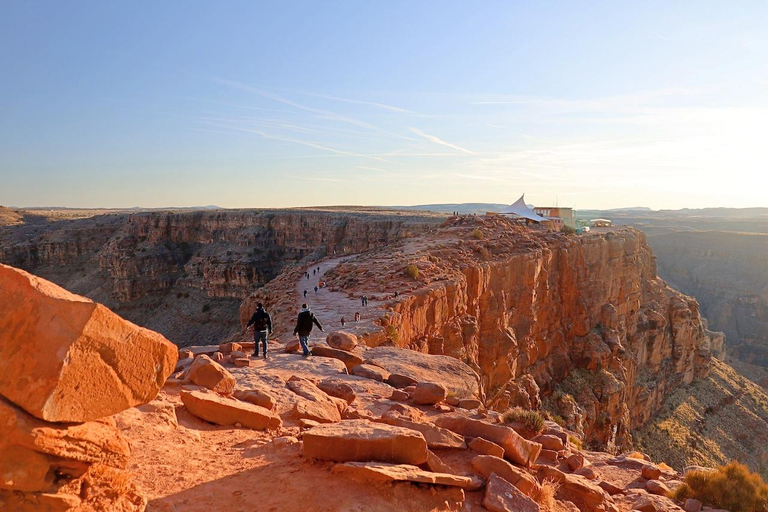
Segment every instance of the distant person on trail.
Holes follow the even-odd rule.
[[[301,305],[302,308],[298,315],[296,326],[293,333],[295,336],[298,335],[304,358],[311,356],[308,345],[308,339],[311,333],[314,324],[319,328],[321,332],[324,332],[323,328],[306,304]]]
[[[343,317],[341,317],[341,326],[344,327],[346,322],[345,318]]]
[[[252,324],[254,327],[254,336],[255,346],[253,356],[258,357],[260,340],[263,344],[263,357],[267,360],[268,341],[268,337],[272,332],[272,327],[271,318],[267,311],[263,307],[262,303],[258,303],[257,308],[246,326],[246,331]]]
[[[308,293],[306,289],[303,291],[303,295],[305,299],[307,295],[307,293]]]
[[[355,322],[359,322],[360,318],[360,314],[359,312],[355,312],[354,319]]]
[[[315,286],[314,289],[315,294],[317,294],[318,288],[318,286]]]

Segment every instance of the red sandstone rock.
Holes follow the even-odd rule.
[[[466,449],[467,445],[462,437],[447,429],[438,427],[431,423],[415,422],[405,418],[386,415],[375,421],[387,424],[410,429],[421,433],[426,440],[429,448],[434,449],[452,448],[461,449]]]
[[[321,381],[317,384],[317,387],[329,395],[335,397],[345,400],[349,404],[353,403],[356,397],[356,394],[354,390],[350,385],[339,379],[328,378]]]
[[[612,504],[610,497],[606,493],[600,486],[593,483],[583,477],[571,474],[564,474],[565,479],[560,484],[560,491],[565,497],[579,506],[580,510],[584,510],[588,512],[596,512],[604,510],[606,502]]]
[[[374,365],[366,364],[361,364],[361,365],[354,367],[351,373],[356,376],[362,377],[382,382],[389,378],[389,373],[384,369]]]
[[[482,402],[478,399],[474,399],[464,398],[466,399],[461,399],[455,405],[463,409],[476,409],[482,406]],[[450,404],[453,405],[455,404]]]
[[[552,450],[542,449],[536,461],[537,464],[543,464],[556,465],[558,460],[558,452]]]
[[[524,439],[512,429],[500,425],[496,425],[458,415],[446,415],[439,418],[435,421],[436,425],[470,437],[480,437],[493,442],[504,448],[506,458],[520,465],[531,466],[535,461],[541,450],[541,445]]]
[[[574,471],[584,466],[584,456],[578,453],[574,453],[566,459],[565,464],[573,471]]]
[[[686,512],[700,512],[702,509],[702,502],[693,498],[689,498],[685,500],[683,508]]]
[[[294,376],[289,379],[286,385],[292,391],[304,399],[296,402],[295,409],[298,418],[304,418],[309,419],[323,423],[335,423],[341,421],[341,414],[346,408],[346,402],[340,399],[336,399],[332,398],[310,381]]]
[[[595,480],[597,477],[597,475],[593,469],[589,467],[582,467],[575,471],[574,474],[585,477],[589,480]]]
[[[479,437],[476,437],[466,445],[472,450],[479,454],[485,455],[489,455],[501,458],[504,458],[504,449],[500,446],[492,442]]]
[[[471,462],[473,469],[486,479],[490,478],[491,474],[494,473],[512,484],[525,494],[529,496],[533,495],[540,487],[535,478],[530,474],[518,468],[501,458],[489,455],[480,455],[473,458]]]
[[[241,390],[239,389],[234,391],[233,397],[239,400],[253,404],[270,410],[274,409],[276,402],[274,397],[265,391],[255,389]]]
[[[206,388],[221,394],[227,395],[232,394],[236,383],[234,376],[226,369],[206,355],[200,355],[195,360],[188,370],[187,379],[195,384]]]
[[[396,401],[400,401],[404,402],[409,400],[410,399],[410,395],[406,392],[402,390],[397,389],[393,389],[392,393],[390,397],[390,400]]]
[[[473,490],[477,488],[476,482],[470,477],[424,471],[413,465],[399,464],[392,464],[377,462],[349,462],[335,465],[333,469],[334,474],[348,476],[366,482],[382,482],[405,481],[420,483],[454,486]]]
[[[541,444],[544,449],[555,451],[559,451],[565,448],[564,444],[561,438],[557,436],[549,435],[543,434],[545,435],[539,435],[532,439],[533,442],[537,442]]]
[[[218,348],[220,352],[227,353],[235,351],[242,351],[243,349],[241,344],[233,342],[229,342],[225,343],[220,343]]]
[[[199,391],[180,391],[180,398],[188,410],[196,416],[209,422],[221,425],[234,425],[238,423],[245,427],[259,430],[263,430],[279,428],[282,424],[280,417],[265,408],[231,398],[221,396],[216,394]]]
[[[342,361],[350,373],[357,366],[363,364],[363,358],[353,353],[323,345],[316,345],[311,349],[312,355],[320,357],[326,357],[338,359]]]
[[[361,420],[345,420],[339,423],[323,425],[310,429],[304,433],[303,453],[306,457],[341,462],[359,462],[374,461],[418,465],[427,462],[427,444],[422,434],[409,429]]]
[[[670,489],[662,482],[658,480],[653,479],[647,481],[645,485],[646,490],[652,494],[662,496],[666,496],[670,493]]]
[[[623,493],[623,489],[609,482],[603,481],[598,482],[598,486],[611,496]]]
[[[328,334],[326,341],[330,347],[347,351],[353,350],[357,345],[357,335],[343,331],[336,331]]]
[[[49,282],[17,269],[0,264],[0,388],[0,394],[35,416],[48,421],[83,422],[111,415],[133,406],[152,400],[175,367],[178,349],[158,333],[139,327],[121,318],[103,306],[69,292]]]
[[[658,467],[647,465],[641,469],[641,473],[642,477],[648,480],[658,480],[661,475],[661,471]]]
[[[442,461],[435,453],[428,449],[427,460],[426,464],[430,471],[438,473],[442,473],[455,474],[454,469],[450,466]]]
[[[538,504],[520,491],[513,485],[503,478],[495,474],[491,474],[488,480],[482,504],[485,509],[494,512],[539,512],[540,508]]]
[[[388,378],[384,381],[393,387],[398,388],[408,388],[415,385],[417,383],[416,379],[412,378],[412,377],[396,373],[390,373]]]
[[[235,366],[240,367],[251,367],[253,362],[248,358],[246,357],[244,358],[236,358],[232,360],[232,362]]]
[[[438,403],[445,399],[447,392],[443,386],[437,383],[431,382],[421,382],[416,385],[413,395],[413,402],[420,405],[430,405]]]

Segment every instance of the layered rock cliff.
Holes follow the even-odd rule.
[[[215,342],[236,327],[237,308],[241,299],[276,276],[285,266],[303,259],[315,259],[335,252],[340,254],[361,252],[434,227],[441,219],[433,215],[390,212],[379,210],[237,210],[114,214],[76,220],[27,224],[0,228],[0,261],[36,273],[80,294],[104,303],[129,319],[160,332],[179,344]]]
[[[437,233],[415,239],[398,248],[374,252],[338,266],[327,280],[332,288],[362,294],[388,293],[390,299],[380,320],[381,328],[362,337],[368,345],[392,344],[434,354],[451,355],[469,363],[482,377],[487,405],[502,411],[513,404],[550,410],[595,445],[625,447],[631,445],[631,430],[643,424],[660,409],[665,397],[674,390],[708,374],[711,352],[721,353],[723,336],[707,331],[696,300],[669,288],[656,274],[655,259],[643,233],[627,228],[604,234],[569,236],[530,230],[496,217],[453,219]],[[417,278],[405,276],[406,264],[418,268]]]

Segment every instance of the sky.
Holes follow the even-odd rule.
[[[259,2],[253,1],[71,2],[3,1],[0,19],[0,204],[20,206],[119,207],[203,206],[250,208],[322,205],[398,205],[475,202],[511,203],[524,193],[529,204],[595,208],[768,207],[765,191],[768,184],[768,3],[763,1],[517,1]]]

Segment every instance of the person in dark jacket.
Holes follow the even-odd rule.
[[[323,328],[320,324],[317,319],[307,306],[307,304],[302,304],[302,308],[298,315],[295,329],[293,334],[298,335],[304,358],[305,357],[311,356],[308,345],[308,340],[314,324],[319,328],[321,332],[324,332]]]
[[[268,337],[272,332],[272,324],[270,315],[268,313],[263,307],[263,303],[258,303],[257,308],[246,326],[246,331],[252,324],[254,327],[254,333],[255,349],[253,355],[254,357],[258,357],[259,349],[259,342],[263,343],[263,357],[267,359],[268,341]]]

